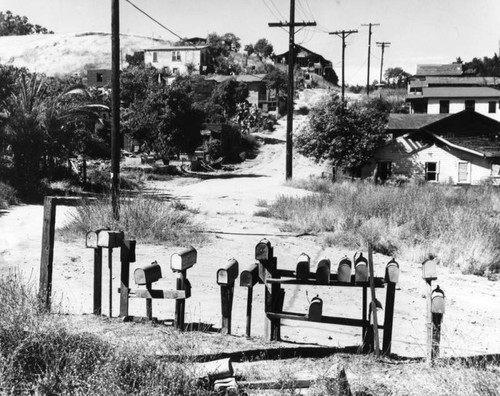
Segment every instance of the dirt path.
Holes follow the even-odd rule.
[[[191,207],[199,209],[197,219],[210,234],[209,243],[198,248],[198,263],[187,273],[193,287],[192,298],[186,302],[187,322],[202,322],[220,326],[220,292],[215,280],[216,271],[234,256],[240,264],[240,270],[254,262],[254,247],[264,235],[273,243],[280,268],[293,269],[297,258],[303,251],[309,254],[313,263],[325,256],[331,258],[333,269],[344,255],[353,258],[354,251],[320,246],[320,238],[309,236],[297,237],[281,231],[279,222],[266,218],[253,216],[261,200],[271,201],[281,194],[300,196],[309,192],[284,186],[284,127],[283,122],[274,133],[264,134],[272,144],[263,145],[257,157],[244,163],[234,171],[234,177],[203,180],[188,178],[178,178],[168,182],[155,182],[147,186],[159,192],[176,196]],[[444,355],[466,355],[500,353],[500,285],[482,278],[453,273],[440,267],[438,284],[444,289],[447,297],[447,310],[443,324],[442,349]],[[4,275],[17,269],[37,287],[42,223],[42,206],[20,206],[0,215],[0,273]],[[67,242],[59,238],[56,242],[54,266],[54,300],[61,311],[78,314],[92,312],[92,250],[84,249],[84,240]],[[401,273],[396,299],[393,352],[407,356],[423,356],[425,352],[425,284],[421,279],[420,264],[400,261]],[[324,315],[361,318],[361,291],[348,288],[306,287],[286,287],[285,310],[306,313],[311,298],[318,294],[324,301]],[[345,346],[358,344],[360,340],[360,329],[303,322],[284,322],[282,333],[283,339],[299,343],[315,343],[334,346]],[[164,267],[164,278],[158,282],[157,288],[174,288],[175,280],[169,269],[169,258],[178,248],[148,245],[138,245],[136,266],[142,266],[156,260]],[[236,286],[233,310],[233,333],[239,335],[245,334],[246,289]],[[263,287],[258,285],[254,291],[254,314],[252,332],[255,336],[263,336]],[[323,168],[296,154],[294,161],[294,179],[322,174]],[[170,301],[153,301],[153,313],[160,318],[173,318],[174,304]],[[385,266],[389,258],[376,254],[374,258],[376,276],[383,276]],[[145,315],[144,300],[131,300],[130,314]],[[57,216],[57,227],[61,226],[67,219],[68,208],[60,207]],[[113,289],[118,287],[119,254],[115,253]],[[113,314],[118,315],[118,295],[114,292]],[[108,290],[103,288],[104,312],[108,312],[107,299]],[[377,298],[384,303],[385,290],[377,290]],[[104,283],[107,284],[108,271],[104,268]]]

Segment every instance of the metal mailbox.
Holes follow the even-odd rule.
[[[255,259],[261,261],[267,261],[271,260],[272,256],[272,247],[270,242],[266,239],[263,239],[256,245],[255,250]]]
[[[233,258],[234,259],[230,259],[224,268],[220,268],[217,272],[217,283],[224,286],[233,285],[238,275],[239,269],[239,265],[237,261]]]
[[[399,282],[399,265],[395,260],[393,257],[386,266],[385,279],[386,282],[397,283]]]
[[[321,321],[322,317],[322,311],[323,303],[322,299],[317,296],[312,299],[309,307],[308,316],[308,320],[311,321]]]
[[[296,278],[302,280],[306,280],[309,278],[310,272],[310,258],[307,254],[303,253],[298,257],[297,261],[296,270]]]
[[[98,234],[100,230],[96,230],[98,231],[90,231],[86,233],[86,239],[85,244],[86,248],[98,248]]]
[[[345,256],[344,258],[340,260],[338,267],[337,276],[337,280],[340,282],[347,283],[351,282],[351,280],[352,262]]]
[[[357,283],[361,283],[368,282],[368,262],[366,258],[364,257],[362,253],[360,253],[360,254],[355,261],[355,282]]]
[[[149,265],[141,268],[136,269],[134,272],[134,280],[137,285],[144,285],[153,283],[162,278],[161,267],[156,261]]]
[[[444,314],[445,312],[445,296],[443,290],[438,286],[432,291],[431,298],[431,312],[434,313]]]
[[[426,280],[426,281],[435,280],[437,279],[437,260],[434,258],[429,258],[422,263],[422,278]]]
[[[321,284],[326,285],[330,283],[331,261],[327,258],[323,258],[318,262],[316,272],[316,280],[318,284]]]
[[[178,272],[186,270],[192,267],[197,261],[197,252],[194,247],[190,246],[190,247],[183,250],[181,252],[172,254],[170,262],[171,270]]]
[[[255,263],[251,265],[250,265],[247,269],[243,270],[240,275],[240,286],[243,287],[252,287],[257,283],[259,279],[258,270],[258,265],[259,264]]]
[[[118,231],[100,230],[97,234],[97,244],[99,247],[114,248],[121,246],[123,240],[124,234],[122,231]]]

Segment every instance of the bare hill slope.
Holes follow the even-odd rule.
[[[111,68],[111,33],[75,33],[73,34],[33,35],[21,36],[6,36],[0,37],[0,63],[20,67],[27,67],[30,71],[44,73],[51,76],[77,73],[84,75],[86,69],[99,68]],[[120,34],[121,58],[125,67],[125,55],[147,48],[169,46],[172,42],[140,36]]]

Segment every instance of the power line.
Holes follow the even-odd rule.
[[[277,19],[281,20],[271,8],[267,3],[266,0],[262,0],[264,4],[268,9],[273,16],[274,17]],[[286,33],[287,31],[286,29],[282,27],[281,29],[285,31]],[[284,16],[283,19],[285,19]]]
[[[369,96],[370,80],[369,82],[370,76],[370,62],[371,44],[372,26],[380,26],[380,24],[368,23],[370,24],[363,24],[360,26],[369,26],[368,48],[368,58],[367,77],[367,85],[366,87],[367,91],[367,96]]]
[[[379,84],[382,84],[382,75],[383,67],[384,51],[386,47],[390,47],[391,42],[376,42],[377,46],[380,47],[381,47],[381,58],[380,75]]]
[[[157,20],[140,8],[133,3],[129,0],[125,0],[127,2],[140,12],[150,19],[169,32],[178,38],[182,41],[185,39],[167,27]],[[199,48],[195,45],[189,42],[187,42],[187,44],[192,46],[196,49],[198,49]]]
[[[347,30],[343,30],[341,31],[337,31],[331,32],[328,34],[333,35],[337,35],[337,36],[342,38],[342,80],[341,95],[342,101],[344,101],[345,95],[345,47],[346,49],[345,39],[350,35],[358,32],[357,30],[353,30],[345,31]]]

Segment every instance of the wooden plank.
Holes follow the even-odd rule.
[[[339,282],[335,280],[331,280],[329,285],[322,285],[317,283],[316,279],[301,280],[293,278],[294,279],[289,279],[267,278],[266,283],[274,284],[295,285],[308,285],[327,286],[350,287],[365,287],[368,285],[363,283],[353,283],[355,282],[349,283]],[[384,288],[384,279],[381,277],[374,277],[374,284],[375,288]]]
[[[53,197],[44,197],[44,204],[43,225],[42,234],[42,245],[40,266],[39,295],[42,303],[48,311],[50,310],[51,304],[52,277],[53,269],[54,242],[55,228],[56,206]]]
[[[249,389],[257,390],[259,389],[263,390],[265,389],[270,390],[274,389],[278,390],[283,389],[298,388],[310,388],[315,381],[316,380],[308,380],[295,379],[288,381],[265,380],[245,381],[238,381],[238,386],[242,388]]]
[[[184,330],[185,310],[185,298],[177,298],[175,305],[175,317],[174,324],[175,328],[180,330]],[[187,269],[183,269],[177,273],[176,286],[176,290],[185,292],[185,283],[187,276]]]
[[[128,316],[129,304],[128,298],[129,298],[130,267],[130,263],[135,261],[135,252],[136,240],[124,240],[120,252],[121,269],[120,274],[120,311],[119,316],[124,317]]]
[[[396,287],[396,283],[388,282],[386,292],[385,314],[384,321],[384,325],[383,344],[382,353],[385,355],[391,353],[392,335],[394,312],[395,295]]]
[[[372,245],[369,243],[368,250],[368,260],[370,288],[371,294],[371,300],[373,323],[373,328],[375,348],[375,356],[379,358],[380,352],[379,336],[378,327],[378,322],[376,301],[376,297],[374,281],[374,269],[372,249]]]
[[[221,309],[222,321],[221,328],[223,334],[231,334],[232,309],[234,292],[234,282],[229,285],[220,285],[221,297]]]
[[[93,248],[94,252],[94,266],[93,289],[93,313],[96,315],[102,315],[102,247]]]
[[[357,327],[362,327],[367,323],[360,319],[349,318],[339,317],[332,317],[323,315],[320,321],[316,323],[323,323],[341,325]],[[267,316],[271,319],[283,319],[301,321],[307,321],[311,322],[308,318],[306,314],[289,312],[276,313],[272,312],[266,312]],[[380,329],[383,329],[383,326],[379,326]]]
[[[161,299],[174,299],[178,300],[181,299],[185,299],[185,290],[161,290],[153,289],[149,290],[145,289],[129,289],[129,298],[138,298]],[[117,292],[121,293],[121,288],[119,288]]]
[[[247,298],[246,322],[246,336],[249,337],[251,336],[251,326],[252,314],[253,294],[253,287],[248,287]]]

